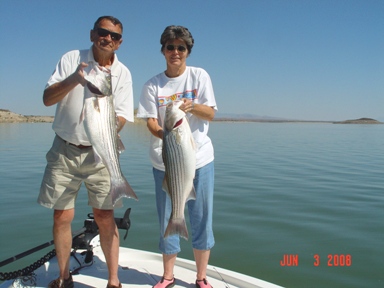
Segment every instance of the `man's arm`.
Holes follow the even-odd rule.
[[[119,133],[122,129],[124,126],[126,122],[126,119],[125,118],[121,116],[117,116],[117,124],[116,122],[117,126],[117,132]]]
[[[83,69],[89,65],[85,63],[80,63],[76,71],[63,81],[56,83],[46,88],[43,95],[43,101],[45,106],[51,106],[59,102],[73,89],[79,84],[85,85],[86,82],[84,78]]]

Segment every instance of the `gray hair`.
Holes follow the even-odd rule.
[[[112,16],[102,16],[98,18],[94,24],[93,30],[95,30],[100,27],[99,26],[100,22],[105,19],[111,21],[115,26],[118,25],[120,26],[121,30],[122,33],[123,31],[123,26],[119,19],[116,18]]]
[[[161,36],[160,40],[161,46],[162,44],[161,50],[162,54],[165,46],[168,41],[171,40],[177,39],[182,40],[186,43],[189,55],[191,53],[193,45],[194,45],[194,40],[191,33],[190,32],[187,27],[180,26],[170,25],[172,26],[167,26]]]

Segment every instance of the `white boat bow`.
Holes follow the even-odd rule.
[[[88,237],[88,242],[83,249],[74,249],[70,261],[70,268],[73,274],[74,284],[75,288],[88,288],[92,287],[103,288],[107,286],[108,272],[104,256],[100,246],[99,235],[94,233],[86,234],[90,231],[83,231],[80,238],[83,239]],[[157,283],[161,278],[163,272],[162,255],[157,253],[122,247],[120,247],[119,260],[119,278],[124,288],[144,288],[151,287]],[[207,276],[210,283],[214,288],[282,288],[280,286],[249,276],[215,266],[209,265],[207,271]],[[59,273],[56,256],[28,275],[8,280],[0,284],[0,288],[11,287],[47,287],[49,282],[58,277]],[[174,272],[176,279],[176,285],[173,287],[195,287],[196,273],[195,263],[189,260],[178,258],[175,264]],[[89,225],[90,221],[94,224],[93,219],[86,219],[85,226]],[[77,246],[81,246],[85,243],[77,243]],[[75,237],[73,246],[76,244]]]

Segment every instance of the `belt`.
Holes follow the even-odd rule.
[[[59,138],[63,141],[68,145],[74,146],[80,149],[85,149],[93,147],[90,145],[81,145],[83,144],[78,145],[71,143],[65,140],[56,134],[58,138]]]
[[[81,145],[80,143],[80,145],[76,145],[72,143],[66,141],[67,144],[74,146],[80,149],[81,149],[91,148],[92,146],[88,145],[90,146],[85,145]]]

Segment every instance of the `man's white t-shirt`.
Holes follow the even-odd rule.
[[[84,87],[79,84],[73,89],[57,104],[55,116],[53,124],[53,130],[63,139],[71,143],[78,145],[91,145],[86,135],[81,117],[84,101]],[[113,63],[111,67],[111,74],[112,92],[116,115],[124,117],[127,121],[134,122],[134,117],[132,82],[131,74],[126,66],[119,62],[115,53]],[[46,87],[50,86],[55,83],[63,81],[76,71],[78,65],[82,62],[97,65],[94,59],[92,49],[74,50],[64,54],[58,63],[55,70],[48,81]]]
[[[217,110],[216,102],[210,77],[204,69],[200,68],[187,66],[183,74],[175,78],[170,78],[166,76],[164,72],[159,74],[147,81],[143,87],[138,109],[137,117],[142,118],[157,118],[160,126],[164,128],[164,121],[166,106],[169,102],[183,98],[191,99],[198,104],[203,104],[212,107]],[[214,160],[214,152],[211,140],[207,135],[209,128],[209,121],[201,119],[188,112],[187,117],[197,147],[196,160],[196,169],[203,167]],[[165,169],[162,157],[162,140],[152,135],[150,142],[150,158],[154,168],[164,171]]]

